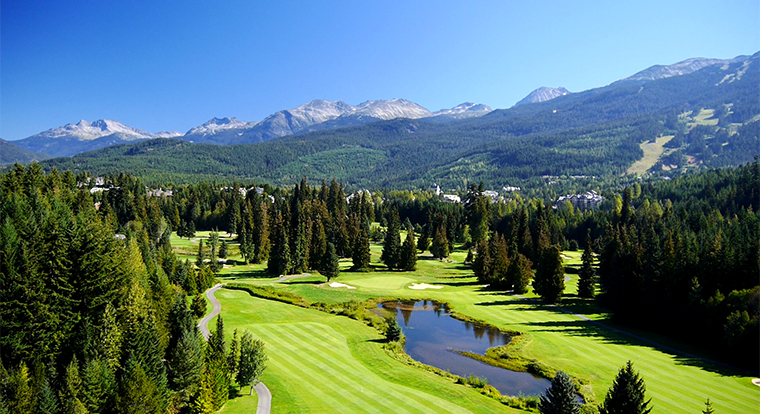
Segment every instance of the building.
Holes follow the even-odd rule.
[[[605,199],[593,190],[582,194],[578,194],[561,196],[554,205],[559,208],[563,205],[565,201],[569,201],[573,206],[573,207],[581,210],[585,210],[597,208],[598,206]]]

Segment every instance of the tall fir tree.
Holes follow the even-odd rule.
[[[579,275],[578,288],[578,296],[585,298],[593,298],[595,295],[595,271],[593,267],[593,260],[592,243],[590,234],[587,234],[586,243],[582,257],[582,264]]]
[[[400,223],[398,211],[397,209],[392,209],[388,219],[388,223],[380,260],[390,269],[395,269],[399,267],[398,264],[401,252],[400,227]]]
[[[340,275],[340,269],[339,260],[334,244],[330,242],[327,245],[327,252],[325,253],[320,271],[321,274],[326,277],[328,282],[333,279]]]
[[[531,266],[532,264],[526,256],[516,251],[516,254],[510,264],[507,276],[508,281],[513,287],[513,292],[516,294],[522,294],[527,292],[532,274]]]
[[[240,350],[240,364],[237,376],[237,380],[240,385],[250,385],[251,389],[249,394],[253,394],[253,388],[260,380],[262,374],[266,368],[267,357],[265,351],[264,343],[260,339],[255,339],[251,333],[246,330],[241,337]]]
[[[489,283],[489,278],[491,271],[491,262],[492,262],[489,249],[489,243],[485,240],[481,240],[476,244],[477,254],[473,262],[473,270],[475,275],[478,279],[478,282],[486,284]]]
[[[447,235],[446,228],[445,224],[440,224],[437,228],[434,234],[434,237],[431,245],[430,250],[434,257],[442,259],[449,256],[449,243]]]
[[[620,369],[614,381],[612,386],[608,391],[604,402],[600,408],[600,414],[647,414],[652,411],[652,407],[648,407],[652,399],[646,400],[646,389],[645,382],[633,368],[632,362],[628,361],[624,367]]]
[[[284,275],[290,273],[291,266],[290,249],[288,239],[287,230],[281,214],[278,214],[274,224],[273,233],[272,248],[267,265],[267,270],[270,274],[277,275]]]
[[[417,251],[414,232],[412,227],[410,225],[407,229],[407,235],[401,249],[399,264],[399,268],[405,271],[412,271],[416,270],[417,256]]]
[[[536,272],[533,283],[534,290],[546,303],[558,303],[561,299],[562,294],[564,290],[564,269],[559,249],[557,246],[549,246],[542,251],[541,259],[537,265]]]
[[[352,258],[353,264],[352,269],[356,271],[366,271],[370,270],[370,263],[371,257],[369,235],[365,224],[361,224],[359,227],[358,233],[355,238],[352,250]]]

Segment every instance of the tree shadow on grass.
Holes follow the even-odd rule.
[[[235,280],[242,279],[275,279],[279,278],[268,273],[264,270],[251,270],[249,271],[243,271],[239,272],[231,273],[220,274],[219,277],[222,278]]]

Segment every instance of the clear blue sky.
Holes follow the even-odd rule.
[[[354,105],[366,100],[406,98],[434,111],[470,101],[506,109],[538,86],[564,86],[573,92],[602,86],[655,64],[669,64],[692,57],[728,58],[760,51],[760,4],[757,0],[611,1],[261,1],[61,1],[1,0],[0,11],[0,137],[13,140],[79,120],[113,119],[146,131],[177,130],[183,132],[214,117],[234,116],[247,121],[258,121],[273,112],[317,99],[341,100]]]

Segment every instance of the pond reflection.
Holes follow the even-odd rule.
[[[431,301],[406,302],[400,301],[382,303],[377,306],[394,314],[406,337],[405,351],[414,359],[428,365],[434,366],[460,376],[474,375],[488,378],[489,383],[505,395],[515,396],[519,394],[532,395],[542,394],[550,385],[550,381],[522,372],[517,372],[492,366],[458,354],[452,350],[466,351],[483,355],[488,348],[508,344],[511,337],[501,333],[498,329],[456,320],[450,316],[446,305]]]

